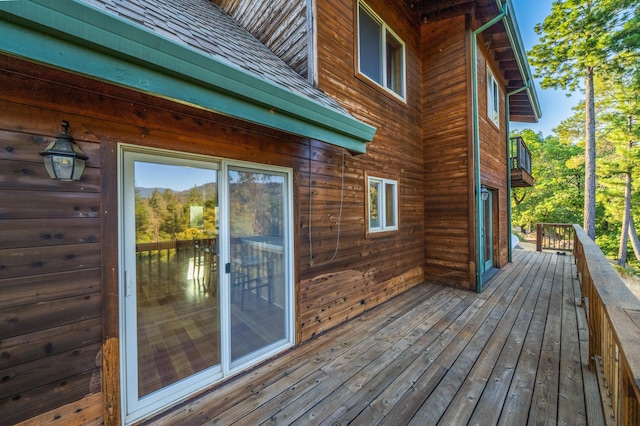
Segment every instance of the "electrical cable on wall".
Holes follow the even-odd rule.
[[[309,247],[310,257],[309,266],[319,266],[331,263],[337,255],[340,241],[341,225],[341,220],[343,208],[344,188],[345,166],[345,160],[344,147],[342,150],[341,183],[341,192],[339,214],[338,221],[336,246],[332,257],[329,259],[320,263],[315,264],[313,258],[312,226],[312,180],[311,176],[312,172],[311,161],[311,145],[310,143],[309,162],[309,223],[308,227],[309,231]]]

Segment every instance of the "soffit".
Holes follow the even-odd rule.
[[[501,0],[405,0],[406,4],[417,14],[421,22],[434,22],[451,17],[462,15],[470,15],[474,23],[474,28],[478,28],[500,14],[504,7],[510,8],[506,20],[502,20],[484,31],[479,35],[478,42],[484,45],[505,82],[507,94],[523,88],[530,82],[530,87],[510,96],[510,120],[515,121],[536,122],[540,116],[540,111],[538,101],[528,63],[510,1],[500,3]]]

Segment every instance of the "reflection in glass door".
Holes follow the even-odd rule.
[[[209,369],[209,376],[221,371],[220,292],[218,282],[218,175],[217,164],[180,160],[140,153],[126,152],[124,158],[124,207],[123,211],[125,266],[124,312],[127,407],[129,413],[150,406],[149,412],[162,400],[190,390],[190,382]]]
[[[220,363],[220,334],[218,307],[215,212],[217,208],[217,171],[213,170],[137,161],[134,167],[135,180],[137,336],[138,358],[138,395],[141,397],[200,371]],[[158,182],[158,176],[170,177],[165,182]]]
[[[285,235],[287,195],[286,176],[277,173],[236,168],[230,168],[228,172],[230,236],[230,278],[231,282],[230,307],[230,346],[232,366],[244,357],[255,358],[275,344],[281,343],[287,338],[286,291],[286,240]]]

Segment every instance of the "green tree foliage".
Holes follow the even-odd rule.
[[[628,66],[595,81],[596,96],[595,101],[595,111],[598,116],[598,125],[596,129],[598,158],[597,177],[596,217],[597,243],[608,257],[618,259],[619,264],[624,265],[635,257],[627,256],[627,241],[629,236],[636,237],[633,227],[633,215],[637,216],[640,212],[640,179],[636,179],[640,162],[640,61],[628,61]],[[554,130],[557,136],[544,139],[530,131],[521,132],[532,152],[536,188],[514,191],[514,224],[527,227],[538,222],[578,222],[580,218],[578,206],[581,180],[579,172],[584,169],[584,159],[582,155],[584,143],[581,133],[585,125],[585,118],[582,112],[584,101],[574,109],[574,115],[565,120]]]
[[[284,231],[282,222],[283,206],[283,179],[272,175],[247,172],[233,171],[231,178],[230,190],[231,232],[232,236],[240,237],[245,236],[282,236]]]
[[[632,194],[638,189],[634,179],[640,155],[637,142],[640,138],[640,127],[637,123],[640,119],[640,59],[628,58],[624,67],[620,68],[617,72],[598,82],[602,89],[598,90],[599,95],[596,99],[600,120],[603,124],[599,130],[599,145],[603,146],[604,155],[599,160],[599,172],[602,176],[601,197],[605,199],[606,215],[611,217],[619,235],[619,242],[617,246],[612,242],[613,238],[608,239],[609,247],[605,247],[605,241],[601,243],[605,252],[612,252],[616,249],[619,266],[627,266],[627,245],[630,229],[634,207],[638,203],[633,200]]]
[[[594,90],[594,76],[603,75],[617,68],[632,54],[638,36],[634,31],[637,27],[637,0],[558,0],[553,3],[551,13],[543,22],[534,28],[540,36],[540,42],[530,51],[530,58],[537,71],[536,76],[541,78],[541,87],[546,88],[555,88],[573,91],[583,89],[586,95],[585,110],[585,173],[584,198],[584,227],[590,237],[595,238],[596,197],[596,134]]]
[[[574,144],[563,142],[556,136],[550,136],[543,138],[541,134],[537,134],[530,130],[523,130],[510,136],[521,136],[524,140],[532,154],[532,173],[535,179],[535,186],[527,188],[514,188],[512,202],[512,217],[513,225],[520,227],[526,231],[534,229],[537,223],[578,223],[582,216],[582,202],[584,167],[584,152],[582,148]]]
[[[214,183],[203,187],[196,187],[184,192],[177,192],[167,188],[161,193],[156,187],[148,198],[144,198],[140,195],[140,191],[136,190],[135,200],[136,224],[136,239],[138,243],[147,242],[154,242],[172,240],[190,240],[215,237],[216,233],[217,213],[217,189]],[[198,214],[202,210],[202,216],[194,217],[192,213],[192,206]]]

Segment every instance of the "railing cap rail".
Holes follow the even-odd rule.
[[[579,225],[574,225],[576,244],[576,251],[582,251],[576,254],[576,259],[582,255],[593,286],[601,300],[608,320],[609,321],[620,351],[622,361],[632,377],[632,386],[637,399],[640,399],[640,300],[633,294],[622,280],[609,261],[605,257],[600,248]]]
[[[586,233],[580,225],[573,225],[576,234],[576,238],[580,241],[589,273],[594,285],[604,304],[608,307],[613,308],[615,307],[640,311],[640,302],[623,281],[613,267],[610,261],[605,257],[600,248]]]

